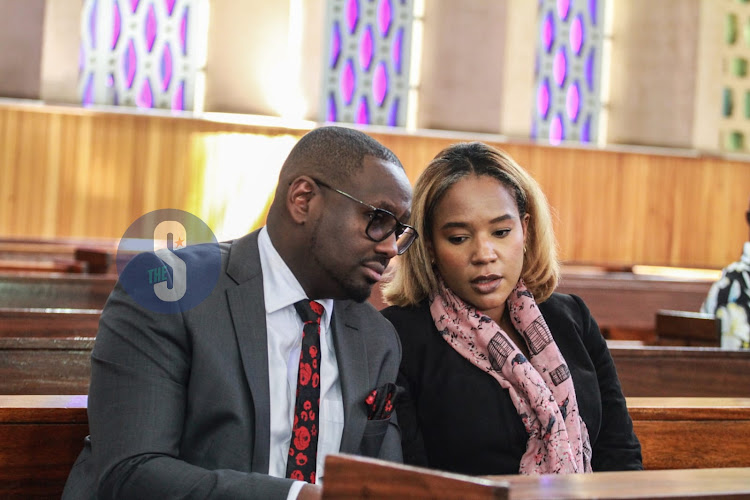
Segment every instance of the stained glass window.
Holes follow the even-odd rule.
[[[84,106],[93,104],[131,106],[180,110],[194,110],[196,81],[203,71],[206,37],[205,27],[201,23],[201,17],[208,5],[206,0],[84,0],[81,19],[82,40],[79,65],[79,92]]]
[[[748,73],[748,60],[750,60],[750,4],[739,1],[723,0],[716,5],[722,9],[723,21],[723,35],[720,55],[722,72],[720,79],[721,91],[716,97],[716,107],[720,109],[719,141],[721,150],[746,153],[750,151],[750,143],[747,139],[750,135],[750,95],[747,90],[750,80]]]
[[[539,41],[536,52],[535,71],[535,96],[531,135],[536,139],[558,145],[563,141],[596,142],[602,99],[600,92],[602,57],[605,36],[603,22],[607,0],[540,0],[539,5],[538,25]]]
[[[325,121],[396,126],[405,126],[409,87],[409,69],[412,25],[413,19],[413,0],[329,0],[326,25],[327,55],[328,66],[324,70],[323,96],[321,110]]]

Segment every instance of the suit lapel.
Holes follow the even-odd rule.
[[[350,303],[337,301],[334,307],[334,318],[332,331],[340,379],[344,409],[344,425],[340,449],[343,453],[358,453],[367,420],[366,406],[364,402],[370,385],[366,351],[363,339],[363,334],[358,319],[355,315],[347,314]]]
[[[262,275],[260,264],[256,231],[234,242],[231,247],[227,269],[227,274],[238,283],[237,287],[228,289],[227,294],[229,306],[245,374],[249,385],[254,409],[254,430],[253,453],[251,467],[251,471],[267,474],[269,469],[270,419],[270,402],[268,369],[267,334]]]

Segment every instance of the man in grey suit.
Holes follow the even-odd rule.
[[[294,147],[283,166],[265,228],[220,246],[220,269],[217,281],[205,300],[187,310],[176,305],[170,313],[157,312],[139,304],[138,294],[119,280],[104,309],[93,354],[88,408],[90,435],[69,476],[63,498],[129,498],[136,499],[201,498],[319,498],[322,486],[291,479],[286,470],[293,430],[303,321],[295,312],[294,303],[303,299],[317,300],[324,308],[320,323],[320,402],[317,452],[318,478],[322,479],[324,454],[340,451],[401,462],[400,436],[395,416],[372,416],[365,401],[373,390],[395,382],[402,351],[394,329],[366,300],[391,258],[404,251],[418,235],[403,222],[409,218],[411,187],[402,165],[392,152],[362,132],[340,127],[323,127],[309,132]],[[200,269],[212,260],[208,245],[195,245],[178,253],[191,269]],[[139,255],[128,265],[151,269],[165,265],[158,252]]]

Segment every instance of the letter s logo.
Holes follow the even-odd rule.
[[[186,263],[176,255],[169,246],[169,241],[171,236],[171,242],[180,241],[183,247],[187,245],[187,237],[185,227],[178,221],[171,220],[159,223],[154,230],[154,251],[159,251],[158,256],[164,260],[173,270],[172,277],[172,289],[168,288],[166,280],[153,285],[156,296],[163,301],[168,302],[175,302],[181,299],[186,293]],[[171,247],[174,248],[174,242]]]

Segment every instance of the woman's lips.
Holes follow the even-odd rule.
[[[470,282],[471,286],[477,293],[484,294],[488,294],[494,292],[500,285],[503,277],[496,275],[486,275],[473,278]]]

